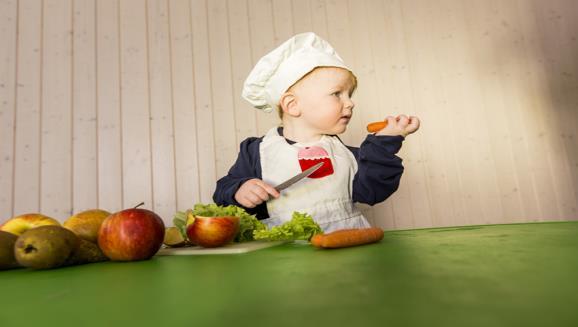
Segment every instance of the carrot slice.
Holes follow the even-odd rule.
[[[378,122],[373,122],[367,125],[367,131],[371,133],[374,133],[379,131],[387,126],[387,121],[380,121]]]

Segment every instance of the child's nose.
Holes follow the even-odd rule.
[[[353,110],[354,106],[355,106],[354,102],[350,99],[349,98],[344,100],[344,108],[349,110]]]

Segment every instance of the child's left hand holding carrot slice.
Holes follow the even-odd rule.
[[[369,124],[367,128],[369,132],[375,132],[376,135],[382,135],[395,136],[400,135],[405,137],[406,136],[413,133],[418,130],[420,125],[420,121],[418,117],[414,116],[407,117],[407,116],[402,114],[396,117],[390,116],[386,117],[385,121],[381,122],[377,122]]]

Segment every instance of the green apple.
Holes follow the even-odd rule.
[[[60,222],[54,219],[44,215],[37,213],[30,213],[14,217],[5,222],[0,228],[1,231],[5,231],[17,235],[21,235],[26,231],[33,228],[41,226],[50,225],[61,226]]]

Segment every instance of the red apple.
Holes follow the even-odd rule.
[[[161,247],[163,241],[165,229],[162,219],[155,213],[149,210],[144,209],[140,209],[136,208],[123,210],[107,217],[101,225],[98,236],[98,245],[106,256],[112,260],[117,261],[131,261],[151,259]]]
[[[195,216],[194,222],[187,227],[187,235],[190,241],[195,244],[204,247],[217,247],[225,245],[231,242],[235,237],[239,229],[239,217],[232,216],[214,217],[209,217]]]

